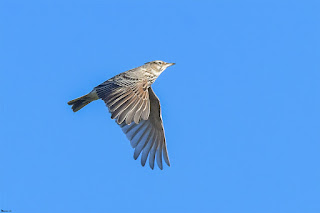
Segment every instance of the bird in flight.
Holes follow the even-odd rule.
[[[141,153],[141,165],[144,166],[149,155],[149,166],[154,169],[155,158],[159,169],[163,169],[162,157],[168,166],[170,166],[162,120],[160,103],[151,86],[162,72],[167,68],[176,63],[167,63],[163,61],[157,60],[145,64],[139,67],[126,71],[115,76],[104,82],[96,87],[89,93],[83,96],[68,102],[69,105],[72,105],[72,110],[76,112],[91,102],[100,99],[104,101],[111,114],[111,118],[115,120],[130,141],[131,145],[134,149],[134,159],[137,159]]]

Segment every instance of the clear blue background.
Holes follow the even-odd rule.
[[[257,213],[289,212],[306,213],[320,212],[320,102],[319,98],[320,86],[320,1],[312,1],[123,1],[27,1],[1,0],[0,5],[0,166],[0,208],[22,213],[107,212],[206,212],[231,213],[235,212]],[[162,171],[157,168],[153,171],[148,167],[141,167],[140,162],[133,160],[133,150],[125,136],[110,116],[102,101],[96,101],[74,114],[66,102],[85,94],[98,84],[119,73],[156,59],[177,63],[162,74],[153,86],[161,101],[171,166]]]

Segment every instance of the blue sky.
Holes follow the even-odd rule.
[[[320,142],[320,102],[319,98],[320,82],[320,5],[319,1],[114,1],[10,1],[2,0],[0,4],[0,132],[1,141],[0,170],[0,208],[14,212],[34,213],[69,212],[158,212],[281,213],[288,212],[307,213],[320,212]],[[160,75],[153,87],[161,102],[171,167],[165,166],[163,171],[140,166],[140,161],[133,161],[133,150],[121,130],[111,118],[102,100],[92,103],[76,113],[72,112],[66,102],[89,92],[95,86],[119,73],[156,59],[177,63]]]

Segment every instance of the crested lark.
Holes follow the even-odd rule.
[[[132,147],[135,148],[134,155],[134,159],[137,159],[142,152],[141,163],[144,167],[149,154],[149,165],[153,170],[155,158],[160,169],[163,169],[162,156],[169,167],[170,165],[162,120],[160,104],[158,97],[156,96],[151,87],[159,75],[168,67],[174,65],[174,63],[168,63],[158,60],[146,63],[146,64],[119,74],[108,80],[96,87],[88,94],[68,102],[71,105],[74,112],[79,110],[91,102],[100,99],[104,101],[111,114],[111,118],[116,120],[130,141]]]

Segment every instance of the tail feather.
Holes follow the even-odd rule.
[[[92,93],[92,92],[88,94],[73,100],[69,101],[68,104],[68,105],[72,105],[72,109],[75,113],[76,112],[81,109],[88,104],[93,101],[98,99],[97,95],[95,95],[97,94],[96,93]]]
[[[84,99],[79,99],[81,100],[77,100],[73,102],[71,101],[67,103],[70,105],[72,105],[72,109],[75,113],[76,112],[91,102],[92,101],[88,101]]]

